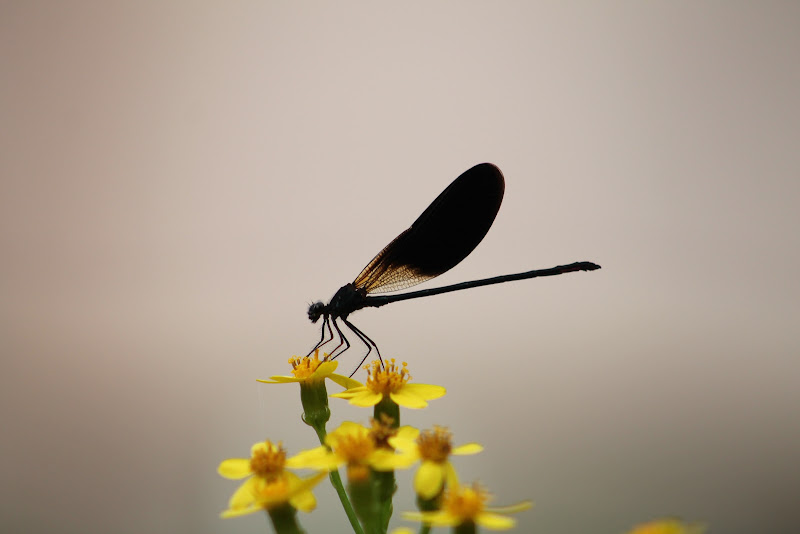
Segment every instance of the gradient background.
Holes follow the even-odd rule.
[[[798,246],[800,183],[800,4],[793,2],[551,2],[365,3],[3,2],[0,8],[0,221],[0,346],[2,350],[0,502],[4,533],[263,533],[263,514],[223,522],[217,518],[237,484],[217,477],[215,467],[226,457],[245,456],[255,440],[282,440],[292,453],[316,444],[312,431],[300,423],[297,388],[257,386],[254,378],[286,373],[289,355],[306,353],[319,334],[304,316],[308,302],[329,297],[413,220],[452,179],[477,162],[494,161],[506,175],[506,199],[492,230],[466,262],[422,288],[583,260],[597,261],[604,269],[463,292],[361,312],[353,318],[391,356],[408,361],[417,381],[446,385],[450,394],[424,411],[405,414],[405,424],[449,424],[458,443],[477,440],[487,448],[479,457],[456,460],[464,479],[485,482],[501,504],[531,498],[538,506],[520,516],[520,533],[619,533],[640,521],[667,514],[708,521],[717,533],[791,532],[800,522],[800,253]],[[326,484],[316,513],[301,518],[310,532],[347,532],[345,519]],[[369,413],[335,402],[333,422],[366,419]],[[407,476],[402,476],[396,510],[413,508]],[[342,370],[356,366],[358,354],[347,354]]]

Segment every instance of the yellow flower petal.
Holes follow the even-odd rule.
[[[329,377],[332,381],[345,388],[349,390],[360,387],[364,387],[363,384],[358,381],[342,375],[335,374],[331,374]]]
[[[369,459],[369,465],[379,471],[389,471],[399,469],[404,469],[410,467],[416,461],[416,457],[407,453],[402,453],[398,454],[392,451],[382,449],[373,452]]]
[[[475,523],[486,528],[494,530],[507,530],[513,528],[517,521],[513,518],[497,514],[487,512],[483,512],[475,518]]]
[[[332,377],[333,373],[338,366],[338,362],[334,361],[321,362],[311,375],[304,378],[299,378],[295,376],[276,375],[270,377],[270,380],[257,379],[257,382],[274,384],[281,383],[293,383],[323,380],[325,378]]]
[[[257,382],[266,383],[297,383],[303,380],[295,377],[285,376],[275,375],[277,376],[271,376],[269,380],[260,379],[256,379]]]
[[[413,512],[403,511],[402,515],[404,519],[412,521],[425,521],[425,516],[420,512]]]
[[[449,462],[445,462],[444,467],[445,475],[445,484],[449,487],[454,487],[458,486],[459,482],[457,474],[453,465]]]
[[[430,499],[437,495],[443,488],[445,472],[441,465],[434,462],[426,461],[420,465],[415,475],[414,482],[414,488],[417,494],[426,499]]]
[[[478,453],[484,450],[483,446],[477,443],[469,443],[453,448],[450,454],[457,455],[469,455]]]
[[[289,500],[290,504],[295,508],[299,510],[307,513],[313,511],[316,507],[317,502],[315,497],[311,491],[302,492]]]
[[[355,437],[359,437],[368,434],[369,430],[361,424],[350,421],[344,421],[335,430],[327,435],[334,440],[352,436]]]
[[[335,371],[338,366],[338,361],[327,361],[320,364],[311,376],[314,379],[321,379],[329,376]]]
[[[316,499],[311,490],[307,489],[301,491],[289,499],[289,503],[295,508],[304,512],[312,512],[316,507]],[[308,486],[307,482],[296,475],[292,473],[286,473],[290,480],[290,486],[289,493],[293,493],[301,486]]]
[[[332,397],[345,399],[349,399],[363,394],[363,393],[368,391],[364,385],[352,388],[348,388],[347,390],[334,394],[330,395]]]
[[[287,459],[286,466],[292,468],[303,468],[324,470],[329,471],[338,468],[344,461],[331,452],[327,447],[322,446],[311,450],[303,451],[291,458]]]
[[[374,406],[379,403],[382,399],[382,395],[380,393],[376,393],[368,391],[366,391],[361,394],[353,397],[350,401],[350,405],[355,405],[361,407],[370,407]]]
[[[441,526],[446,527],[460,525],[460,519],[442,511],[435,511],[431,512],[403,512],[403,517],[408,520],[415,521],[419,521],[436,527]]]
[[[400,406],[412,409],[419,409],[424,408],[428,405],[426,401],[405,388],[404,388],[399,391],[390,393],[390,399]]]
[[[486,509],[490,512],[497,513],[505,513],[503,514],[516,513],[521,512],[529,509],[533,507],[533,503],[530,501],[521,501],[521,502],[511,505],[499,507],[491,507]]]
[[[414,443],[419,435],[421,430],[410,426],[406,425],[401,427],[400,427],[394,437],[394,439]]]
[[[255,502],[255,493],[257,486],[259,483],[263,484],[263,481],[255,477],[253,477],[245,481],[234,493],[229,501],[229,509],[240,509],[245,508],[251,505]]]
[[[402,389],[410,392],[426,401],[440,398],[446,394],[446,390],[443,386],[424,384],[405,384]]]
[[[415,458],[419,459],[419,448],[416,442],[419,433],[418,429],[409,426],[405,426],[398,429],[397,434],[388,440],[390,445],[398,451],[403,451],[404,453],[413,454]]]
[[[238,458],[224,460],[218,467],[218,474],[229,479],[240,479],[253,474],[250,463],[250,459]]]
[[[263,508],[257,505],[252,505],[245,508],[234,509],[230,509],[223,511],[220,515],[221,518],[229,518],[238,517],[256,512],[264,510]]]

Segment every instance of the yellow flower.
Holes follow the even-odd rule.
[[[308,512],[315,508],[316,501],[310,489],[324,477],[313,476],[308,479],[301,479],[296,475],[284,470],[287,462],[285,451],[280,443],[274,444],[269,441],[255,443],[251,449],[251,458],[234,458],[225,460],[218,466],[218,473],[225,478],[238,479],[249,477],[237,490],[231,498],[229,504],[229,509],[222,513],[222,517],[231,517],[250,513],[288,501],[295,508]]]
[[[308,512],[315,508],[316,502],[311,489],[327,476],[323,471],[307,478],[301,478],[294,474],[286,472],[284,476],[272,482],[256,477],[249,478],[232,496],[229,503],[229,508],[220,514],[222,518],[238,517],[244,515],[263,510],[268,510],[283,505],[288,502],[295,508]]]
[[[427,401],[442,397],[446,392],[445,388],[436,385],[416,384],[409,384],[410,376],[407,370],[407,363],[402,362],[402,368],[398,368],[394,359],[391,359],[385,369],[378,360],[374,361],[371,367],[367,366],[368,378],[365,386],[350,388],[346,391],[330,396],[338,398],[349,399],[350,404],[362,407],[368,407],[375,406],[385,398],[389,398],[396,404],[404,407],[417,409],[427,407]]]
[[[348,377],[336,374],[334,372],[338,366],[338,362],[329,360],[329,355],[325,354],[322,360],[319,359],[319,349],[315,350],[313,358],[307,356],[301,357],[294,356],[288,360],[292,367],[292,376],[273,376],[268,380],[257,380],[258,382],[275,384],[276,383],[309,383],[320,382],[328,378],[345,388],[349,388],[361,386],[359,382]]]
[[[369,476],[370,468],[380,471],[390,471],[396,469],[409,467],[413,462],[407,455],[399,455],[389,448],[382,447],[373,431],[359,424],[352,422],[344,422],[335,430],[328,434],[325,439],[325,445],[300,453],[292,459],[287,460],[287,465],[296,468],[308,468],[326,470],[330,471],[336,469],[342,465],[347,465],[348,477],[351,481],[365,480]]]
[[[455,469],[449,461],[449,455],[468,455],[475,454],[483,450],[482,446],[476,443],[470,443],[453,448],[451,440],[452,434],[443,427],[435,426],[433,430],[428,430],[421,433],[414,429],[400,433],[389,441],[393,446],[402,452],[412,456],[416,460],[421,460],[421,464],[415,475],[414,482],[414,488],[417,494],[424,499],[431,499],[440,493],[446,485],[452,487],[458,485],[458,479]]]
[[[464,524],[475,524],[493,530],[507,530],[514,527],[516,520],[501,514],[515,513],[528,509],[533,505],[530,501],[524,501],[514,505],[500,508],[487,508],[485,505],[489,497],[487,492],[475,484],[471,487],[463,486],[448,487],[444,493],[441,510],[426,512],[406,512],[402,515],[409,520],[420,521],[435,527],[454,527]]]
[[[686,523],[677,519],[671,518],[666,518],[638,525],[628,532],[628,534],[702,534],[706,529],[705,525],[698,523]]]

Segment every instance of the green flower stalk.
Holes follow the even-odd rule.
[[[283,504],[269,509],[267,511],[276,533],[283,534],[303,534],[306,532],[301,529],[296,519],[296,510],[291,506],[287,504]]]

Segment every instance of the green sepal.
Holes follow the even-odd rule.
[[[301,401],[304,412],[302,416],[302,421],[316,429],[324,429],[325,425],[330,418],[330,410],[328,404],[328,396],[324,380],[310,382],[300,382],[301,394]]]

